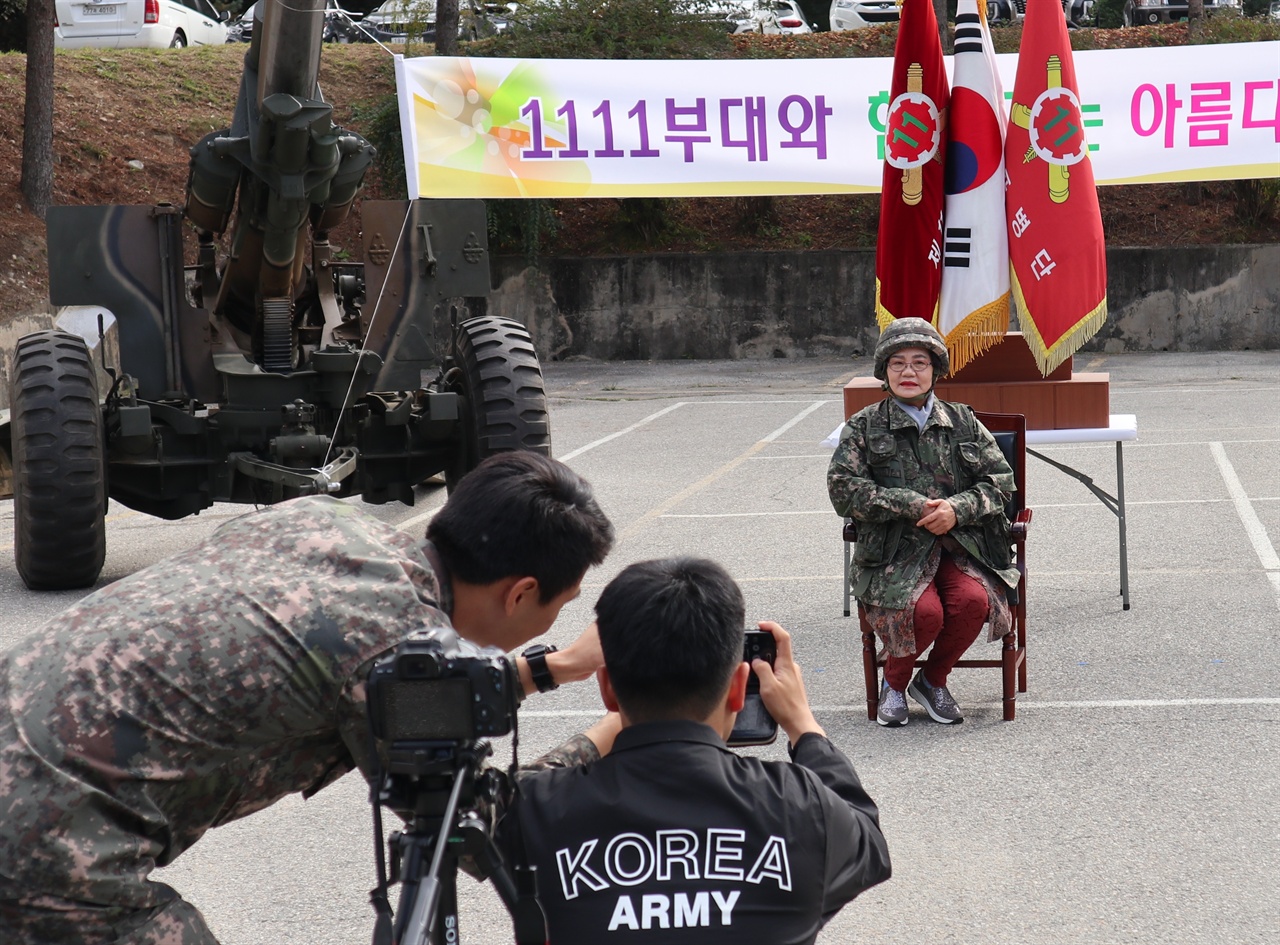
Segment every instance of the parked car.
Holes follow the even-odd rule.
[[[831,31],[844,31],[898,22],[899,18],[899,6],[895,0],[833,0],[830,9]]]
[[[55,0],[54,48],[158,48],[222,44],[226,41],[228,13],[215,9],[210,0]]]
[[[811,25],[796,0],[775,0],[765,8],[772,13],[771,24],[778,34],[808,34],[814,31]]]
[[[741,0],[739,2],[714,7],[715,15],[724,17],[729,32],[734,34],[751,33],[770,35],[812,33],[813,29],[796,0]]]
[[[1186,19],[1188,15],[1188,3],[1184,0],[1125,0],[1122,12],[1124,26],[1133,26],[1175,22]],[[1209,15],[1224,11],[1241,12],[1241,0],[1204,0],[1205,14]]]
[[[373,38],[367,31],[362,29],[360,25],[364,14],[343,9],[336,0],[327,0],[323,33],[323,41],[344,44],[358,42],[372,42]]]
[[[250,5],[240,16],[228,24],[226,42],[231,43],[243,42],[247,43],[251,41],[256,14],[260,4],[260,0]]]
[[[362,19],[362,24],[378,41],[388,44],[403,44],[411,40],[419,42],[434,42],[436,38],[436,11],[435,0],[387,0]],[[515,4],[482,2],[482,0],[461,0],[458,5],[458,39],[474,40],[501,33],[509,25]]]
[[[988,21],[993,24],[1018,21],[1024,17],[1028,0],[988,0],[987,5]],[[1072,0],[1069,10],[1068,25],[1074,27],[1095,25],[1095,0]]]
[[[327,0],[323,36],[324,41],[341,43],[362,42],[372,42],[372,37],[360,29],[358,24],[363,14],[344,10],[338,5],[337,0]],[[227,43],[243,42],[248,44],[252,39],[255,18],[260,8],[261,0],[256,0],[239,18],[229,24],[227,31]]]
[[[1280,0],[1271,0],[1269,11],[1269,16],[1274,19],[1280,20]]]
[[[492,30],[493,35],[502,33],[511,25],[515,14],[518,9],[518,2],[484,2],[475,7],[478,18],[484,21]],[[478,29],[479,35],[485,35],[484,29]]]

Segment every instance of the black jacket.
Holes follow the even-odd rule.
[[[503,846],[514,842],[516,826],[529,860],[538,866],[539,898],[546,912],[551,945],[607,945],[611,943],[778,945],[812,943],[823,923],[860,892],[890,877],[889,857],[876,809],[847,759],[826,737],[803,735],[793,753],[794,765],[736,755],[708,726],[684,721],[634,725],[621,731],[610,754],[594,763],[539,772],[522,779],[520,795],[499,828]]]

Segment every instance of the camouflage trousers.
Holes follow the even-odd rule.
[[[7,945],[219,945],[199,911],[180,897],[173,888],[157,883],[146,883],[165,900],[161,906],[143,910],[78,901],[41,893],[27,892],[0,876],[0,943]]]

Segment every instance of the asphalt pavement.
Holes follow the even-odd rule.
[[[914,705],[909,726],[889,731],[866,720],[856,619],[842,617],[840,524],[826,498],[824,475],[831,452],[819,444],[841,422],[841,386],[851,375],[869,373],[870,362],[828,359],[718,362],[572,362],[545,365],[556,454],[591,481],[620,534],[616,549],[552,629],[549,642],[566,644],[588,623],[598,589],[634,560],[687,552],[715,557],[742,583],[751,619],[775,619],[791,630],[817,717],[853,762],[881,810],[895,877],[847,906],[820,935],[820,945],[855,943],[1178,943],[1270,943],[1280,929],[1280,485],[1280,351],[1080,356],[1076,370],[1111,372],[1111,412],[1137,414],[1139,439],[1124,446],[1132,608],[1121,609],[1116,517],[1078,482],[1029,457],[1027,501],[1035,511],[1029,544],[1029,687],[1012,722],[1001,721],[999,670],[956,670],[949,685],[968,716],[961,726],[936,726]],[[351,775],[307,802],[295,797],[213,832],[158,875],[198,905],[225,945],[345,945],[370,941],[373,844],[365,784]],[[181,523],[164,522],[111,505],[104,584],[190,546],[243,508],[222,505]],[[0,502],[0,648],[12,644],[83,595],[29,593],[13,571],[11,501]],[[529,759],[585,726],[601,709],[592,684],[579,684],[528,701],[521,713],[521,757]],[[461,943],[510,943],[510,923],[491,889],[462,877]],[[1042,448],[1115,492],[1115,449],[1110,443]],[[370,513],[419,533],[445,490],[428,487],[415,506],[367,506]],[[755,751],[784,759],[781,744]]]

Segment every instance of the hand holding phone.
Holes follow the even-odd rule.
[[[762,622],[761,626],[768,629],[773,635],[777,650],[776,658],[769,669],[762,669],[759,687],[762,702],[793,744],[806,734],[812,733],[825,737],[825,732],[814,716],[808,701],[803,682],[801,668],[794,658],[791,635],[782,627],[774,622]]]
[[[776,740],[778,725],[764,705],[759,692],[759,680],[753,669],[748,680],[744,706],[738,715],[733,729],[727,742],[729,746],[769,745]],[[761,659],[773,666],[777,655],[776,641],[772,633],[757,629],[746,629],[744,641],[744,661],[749,664],[756,659]]]

